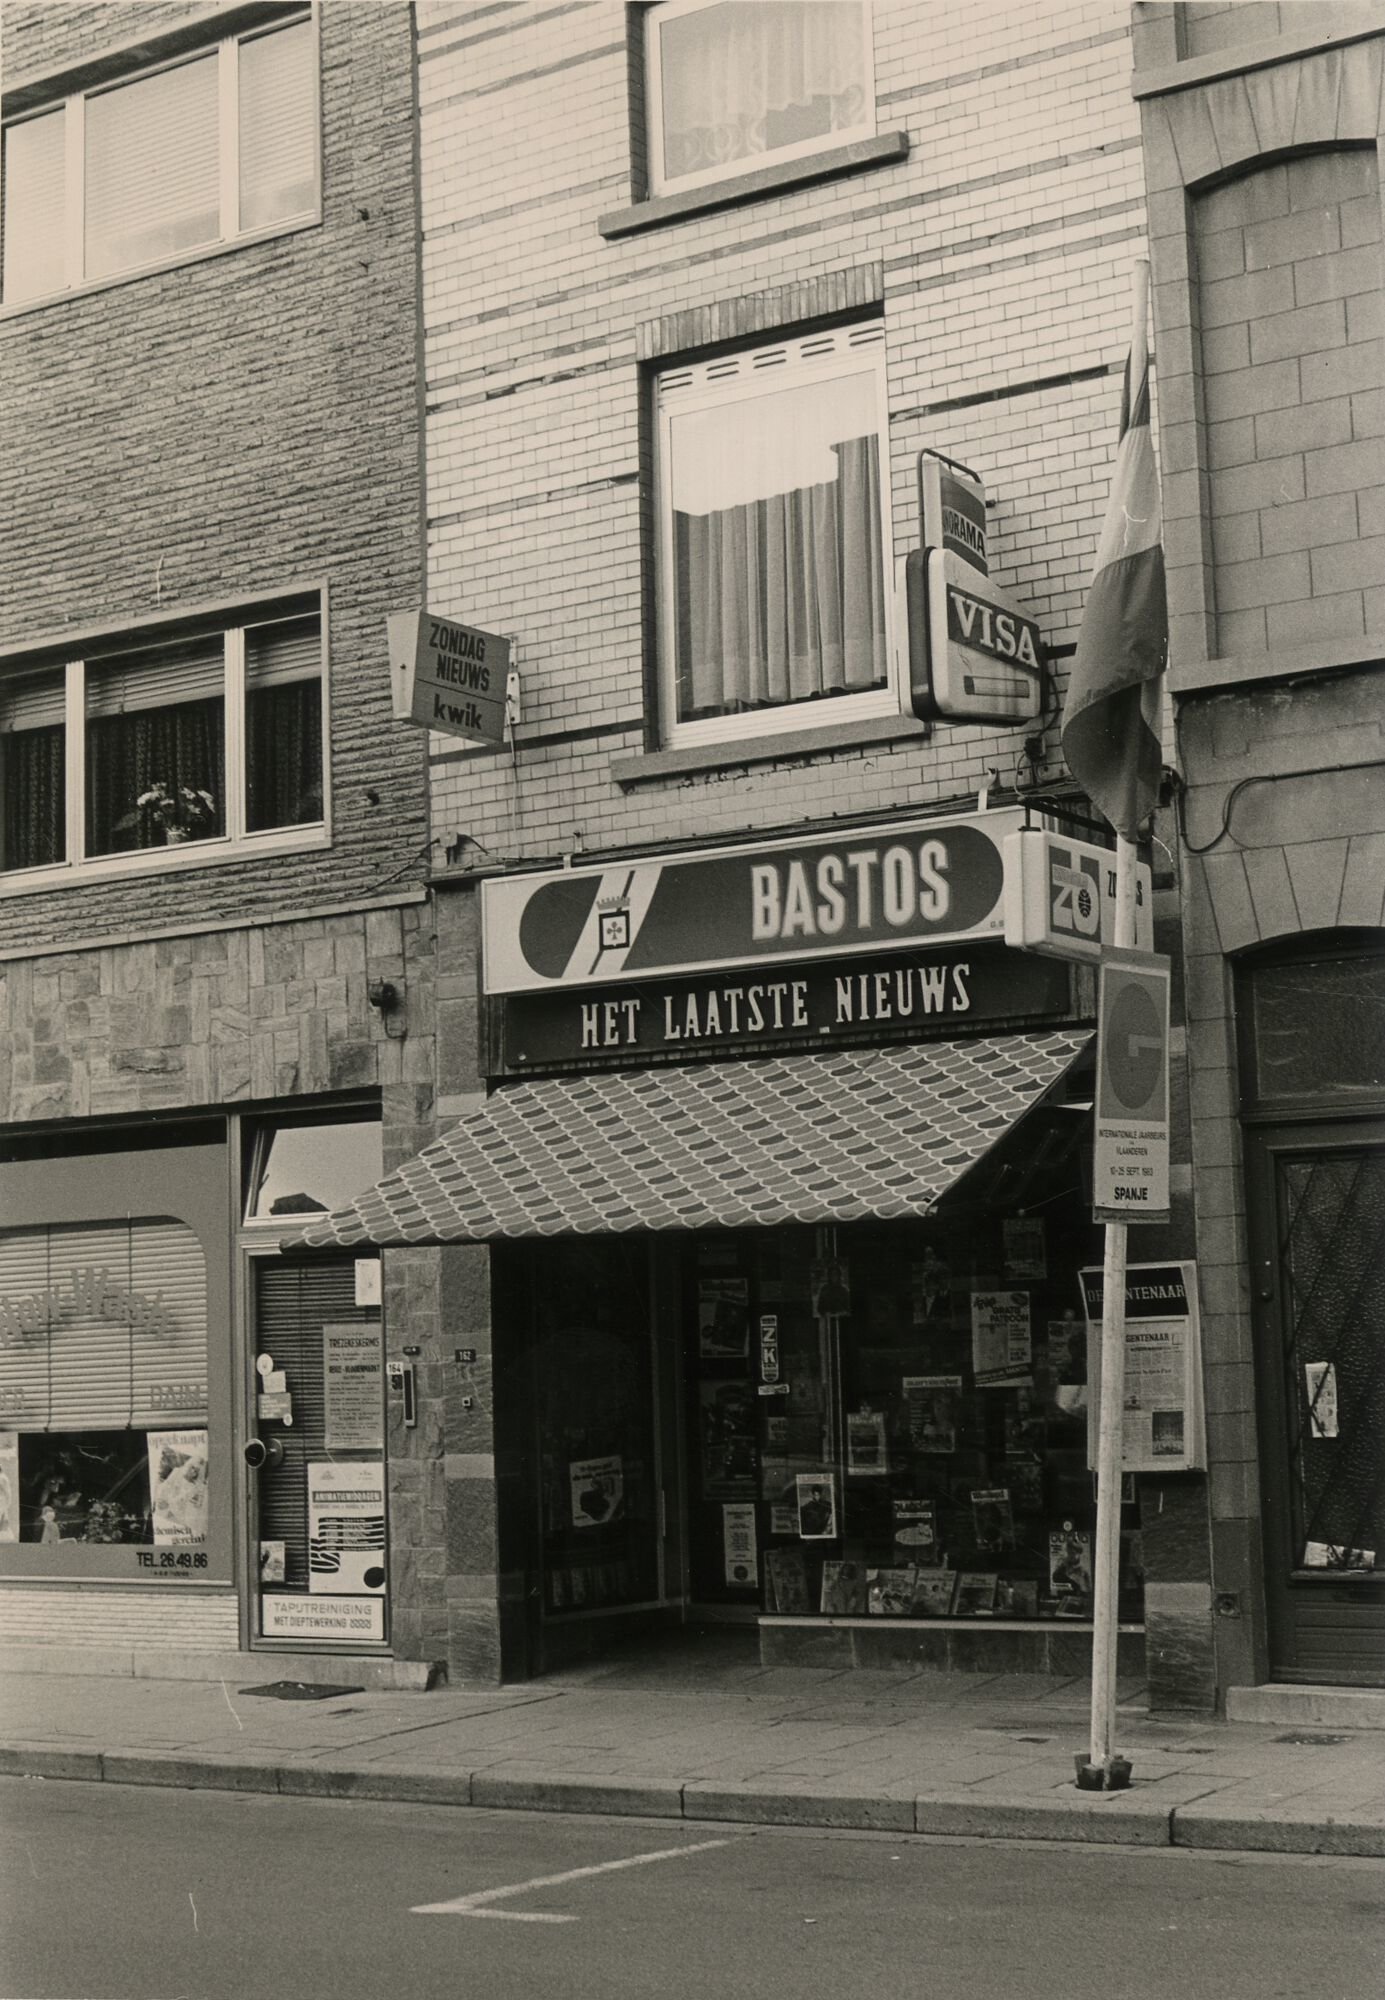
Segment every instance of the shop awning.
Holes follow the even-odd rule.
[[[449,1243],[611,1232],[747,1228],[920,1217],[1054,1085],[1089,1041],[1088,1033],[1065,1031],[896,1048],[875,1048],[725,1064],[550,1079],[503,1087],[444,1136],[346,1206],[286,1236],[285,1249]]]

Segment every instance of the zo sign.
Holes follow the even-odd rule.
[[[1005,938],[1008,945],[1044,955],[1094,963],[1101,959],[1103,942],[1114,938],[1115,886],[1115,855],[1106,849],[1037,828],[1027,828],[1009,837],[1005,844]],[[1151,869],[1139,863],[1135,874],[1135,947],[1149,952],[1153,942]]]
[[[1093,1210],[1096,1221],[1166,1222],[1169,1218],[1169,1035],[1170,963],[1164,955],[1108,948],[1102,958],[1098,1010],[1097,1080],[1094,1113],[1094,1171]]]

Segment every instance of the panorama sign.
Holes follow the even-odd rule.
[[[764,842],[536,875],[491,878],[482,884],[483,983],[490,994],[548,991],[792,959],[798,961],[1004,935],[1004,842],[1021,824],[1017,809],[957,818],[870,826],[787,841]]]

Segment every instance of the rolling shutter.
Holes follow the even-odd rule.
[[[152,646],[88,664],[86,683],[86,711],[89,718],[113,716],[223,696],[225,676],[223,639],[220,634],[172,645]]]
[[[313,210],[317,194],[313,75],[314,42],[311,24],[307,20],[282,30],[243,41],[239,49],[239,88],[240,228],[247,232]]]
[[[291,619],[251,628],[246,633],[245,662],[246,687],[252,691],[265,687],[319,678],[321,673],[321,642],[320,621],[315,613],[310,617]]]
[[[220,232],[220,191],[218,58],[215,52],[90,97],[86,101],[85,274],[89,280],[161,260],[218,239]]]

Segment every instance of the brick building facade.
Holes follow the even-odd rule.
[[[433,937],[425,898],[426,788],[420,743],[390,728],[383,617],[422,588],[412,38],[408,9],[175,4],[28,6],[1,9],[6,122],[4,299],[0,310],[5,554],[0,599],[6,810],[0,900],[0,1119],[4,1133],[5,1293],[20,1316],[6,1329],[5,1408],[23,1508],[5,1557],[5,1623],[10,1639],[229,1652],[258,1640],[256,1535],[288,1546],[287,1600],[307,1591],[301,1482],[316,1432],[301,1397],[286,1470],[257,1486],[241,1451],[257,1434],[254,1360],[277,1228],[245,1228],[254,1159],[295,1140],[359,1146],[361,1170],[407,1156],[433,1133]],[[133,1397],[58,1393],[52,1372],[80,1340],[96,1372],[121,1327],[73,1311],[60,1272],[77,1255],[109,1273],[127,1257],[135,1322],[150,1296],[178,1297],[189,1324],[130,1365],[155,1377]],[[212,1489],[209,1540],[161,1522],[151,1433],[178,1437]],[[405,1571],[424,1523],[398,1414],[392,1530]],[[157,788],[192,801],[186,839],[136,798]],[[23,1314],[45,1285],[70,1317],[31,1327]],[[176,1219],[165,1255],[147,1237],[146,1213]],[[390,1635],[405,1657],[423,1644],[406,1613]],[[379,1318],[355,1299],[346,1266],[341,1320]]]
[[[686,971],[731,964],[751,987],[619,983],[624,945],[666,869],[705,866],[735,904],[737,866],[872,869],[851,842],[878,833],[886,861],[1048,811],[1081,838],[1083,802],[1062,770],[1056,726],[1115,448],[1131,264],[1146,236],[1128,11],[1107,5],[842,7],[856,41],[804,54],[810,77],[776,91],[776,55],[747,42],[731,65],[779,103],[690,108],[711,17],[688,5],[478,16],[438,3],[417,10],[429,610],[509,639],[520,682],[517,726],[496,752],[438,734],[430,751],[438,952],[439,1112],[461,1121],[420,1163],[307,1239],[381,1243],[390,1283],[416,1287],[421,1413],[445,1438],[446,1591],[452,1665],[515,1677],[608,1644],[633,1623],[687,1616],[758,1620],[767,1658],[1085,1671],[1084,1590],[1061,1567],[1091,1527],[1083,1434],[1078,1269],[1101,1249],[1081,1202],[1084,1071],[1038,1073],[1039,1045],[1079,1052],[1091,1031],[1091,981],[1063,968],[1045,1002],[1019,994],[1038,961],[979,953],[975,1012],[910,1026],[892,1013],[902,959],[859,956],[874,939],[862,910],[811,1053],[792,1029],[821,998],[814,946],[788,952],[787,1018],[771,1023],[755,947],[707,943],[720,889],[680,929]],[[872,665],[833,681],[813,643],[788,648],[812,685],[758,683],[776,617],[757,599],[761,641],[745,638],[690,543],[698,518],[765,531],[761,497],[833,475],[763,471],[797,429],[834,452],[844,513],[854,445],[869,444],[881,607]],[[958,1139],[936,1223],[885,1223],[926,1203],[863,1198],[852,1177],[807,1193],[788,1166],[719,1152],[717,1092],[747,1131],[793,1125],[794,1085],[821,1097],[826,1148],[838,1041],[858,1050],[870,1091],[897,1060],[926,1066],[918,1113],[938,1131],[973,1062],[1017,1063],[1011,1136],[954,1190],[981,1141]],[[911,700],[905,557],[919,548],[921,453],[960,462],[982,481],[990,580],[1038,624],[1048,659],[1043,702],[1027,722],[921,721]],[[1125,1518],[1122,1659],[1169,1706],[1214,1699],[1206,1477],[1196,1470],[1142,1474]],[[1160,1266],[1193,1255],[1181,1014],[1176,1015],[1172,1221],[1140,1235],[1131,1255]],[[1018,1275],[1028,1360],[1000,1394],[979,1386],[993,1291]],[[1171,823],[1160,823],[1152,916],[1159,945],[1177,945]],[[912,1546],[955,1590],[960,1615],[899,1595]],[[540,946],[530,895],[581,905],[591,929]],[[776,1226],[756,1229],[721,1176],[759,1175]],[[728,620],[718,641],[688,637],[714,589]],[[533,977],[513,954],[527,927],[548,966]],[[761,380],[785,385],[784,422],[757,402]],[[864,1144],[879,1113],[859,1105],[844,1127]],[[577,964],[615,949],[606,987]],[[432,1315],[436,1266],[455,1301]],[[725,33],[758,35],[753,8]]]

